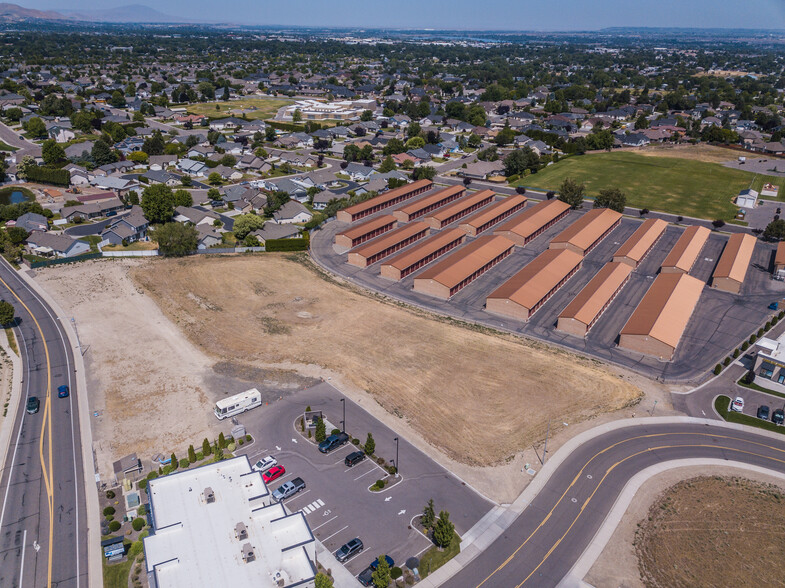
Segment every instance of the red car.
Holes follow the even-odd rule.
[[[263,474],[263,479],[266,484],[271,482],[277,479],[283,475],[286,471],[284,467],[280,465],[278,465],[271,468]]]

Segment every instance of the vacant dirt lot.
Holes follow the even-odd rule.
[[[635,542],[641,578],[646,587],[739,587],[782,586],[785,572],[781,549],[785,535],[785,492],[782,487],[737,477],[712,476],[695,478],[681,482],[664,492],[652,506],[637,532]]]
[[[344,376],[350,384],[368,392],[389,412],[403,418],[430,443],[442,449],[452,458],[465,463],[483,465],[500,462],[544,437],[548,419],[553,418],[552,434],[561,422],[576,423],[635,402],[641,396],[638,388],[590,362],[543,346],[525,344],[517,339],[492,335],[431,318],[338,285],[316,272],[304,256],[269,255],[249,257],[202,257],[183,260],[154,260],[143,262],[131,270],[131,276],[201,351],[222,360],[262,365],[284,365],[313,375],[315,366]]]
[[[674,158],[694,160],[712,163],[722,163],[737,159],[738,154],[731,150],[720,147],[709,145],[691,145],[687,144],[683,145],[674,145],[662,144],[660,145],[650,145],[634,151],[637,153],[647,156],[674,157]]]

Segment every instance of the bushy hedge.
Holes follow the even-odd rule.
[[[305,236],[304,238],[288,239],[269,239],[265,241],[265,250],[269,252],[307,251],[309,246],[309,239]]]
[[[132,522],[132,526],[135,531],[141,531],[141,529],[143,529],[146,524],[146,522],[144,518],[138,517],[139,518],[135,518]]]
[[[45,183],[63,186],[69,186],[70,182],[70,174],[67,170],[36,166],[30,166],[26,171],[28,181],[34,182]]]
[[[271,120],[264,121],[265,123],[270,126],[277,129],[285,131],[298,132],[302,132],[305,128],[304,124],[297,124]]]

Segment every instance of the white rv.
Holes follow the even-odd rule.
[[[218,401],[214,407],[215,416],[219,419],[224,419],[241,413],[261,405],[261,393],[255,388]]]

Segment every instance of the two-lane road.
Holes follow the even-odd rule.
[[[50,308],[17,274],[5,261],[0,261],[0,298],[14,304],[19,322],[15,331],[21,352],[23,371],[22,396],[17,414],[9,414],[15,421],[4,469],[0,477],[0,588],[12,588],[30,586],[53,586],[74,588],[87,585],[87,536],[85,500],[73,354],[63,328]],[[40,398],[40,410],[35,414],[26,413],[26,402],[31,395]],[[67,385],[72,393],[66,398],[58,398],[57,387]]]

